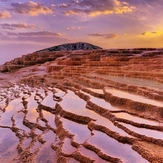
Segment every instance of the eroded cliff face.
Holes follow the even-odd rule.
[[[61,163],[65,162],[72,163],[79,162],[88,163],[90,162],[103,163],[107,162],[118,163],[122,162],[127,163],[139,163],[153,162],[162,163],[163,161],[163,73],[163,49],[134,49],[128,50],[122,49],[120,50],[100,50],[78,51],[66,51],[56,52],[44,51],[30,54],[21,58],[9,62],[2,66],[1,70],[11,72],[6,74],[0,74],[0,131],[2,135],[0,139],[0,162],[32,162],[36,162]]]

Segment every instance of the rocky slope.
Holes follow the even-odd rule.
[[[32,59],[35,65],[25,67],[13,72],[5,74],[0,74],[0,131],[1,135],[0,140],[0,162],[25,163],[35,163],[39,162],[46,163],[123,163],[145,163],[149,162],[154,163],[163,163],[163,157],[163,77],[163,49],[132,49],[102,50],[97,50],[82,51],[38,52],[36,56],[40,55],[40,60],[50,56],[55,56],[55,60],[46,59],[47,63],[37,64],[36,60]],[[15,66],[19,64],[14,61]]]
[[[59,57],[63,56],[63,54],[58,52],[61,51],[65,51],[64,53],[68,55],[69,54],[73,51],[77,51],[77,53],[82,53],[82,50],[88,50],[86,51],[97,49],[103,49],[99,47],[91,44],[82,42],[77,42],[79,43],[72,43],[60,45],[52,47],[38,51],[35,52],[30,54],[24,55],[22,57],[16,58],[15,59],[10,61],[10,62],[5,63],[4,65],[0,66],[0,72],[5,72],[12,71],[16,69],[37,64],[44,63],[48,61],[52,61]]]
[[[51,51],[62,51],[67,50],[65,51],[70,50],[91,50],[98,49],[102,49],[102,48],[88,43],[82,42],[78,42],[76,43],[72,43],[64,44],[56,46],[55,46],[41,50],[39,51],[48,51],[46,50]]]

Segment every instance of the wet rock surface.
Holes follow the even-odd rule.
[[[5,64],[4,66],[9,66],[6,71],[14,71],[6,74],[0,74],[0,130],[1,134],[0,141],[0,162],[27,163],[61,163],[65,162],[70,163],[90,163],[94,162],[99,163],[103,163],[107,162],[114,163],[138,163],[155,162],[159,163],[163,162],[163,75],[162,63],[163,59],[163,49],[134,49],[128,50],[122,49],[120,50],[103,50],[59,52],[42,52],[36,54],[28,55]],[[10,67],[11,63],[18,66],[16,71]],[[24,68],[20,68],[22,64]]]

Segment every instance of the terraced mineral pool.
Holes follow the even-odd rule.
[[[38,140],[36,141],[31,141],[31,143],[29,147],[26,148],[29,149],[30,152],[33,153],[37,153],[41,147],[42,145]]]
[[[129,124],[123,123],[119,123],[126,127],[132,131],[133,131],[139,134],[149,136],[147,137],[152,137],[156,139],[162,139],[163,137],[163,132],[159,131],[152,130],[143,128],[139,128],[131,125]]]
[[[96,161],[93,163],[112,163],[107,161],[106,161],[101,158],[94,152],[90,150],[83,147],[80,147],[80,153],[86,156],[91,158],[91,159]]]
[[[104,94],[103,89],[98,89],[87,87],[85,88],[93,92],[101,94]]]
[[[65,96],[64,96],[62,101],[60,102],[59,103],[64,110],[74,113],[81,115],[87,115],[88,110],[86,108],[86,102],[78,97],[74,92],[70,91],[69,90]]]
[[[20,112],[16,114],[13,116],[15,122],[14,122],[16,126],[17,127],[25,131],[25,132],[29,132],[31,130],[23,124],[23,120],[25,115],[23,112]]]
[[[24,138],[23,144],[22,147],[24,149],[29,148],[32,141],[32,139],[30,138],[26,139],[28,138]]]
[[[19,142],[18,138],[17,138],[13,132],[9,129],[0,128],[0,134],[1,132],[0,141],[0,162],[2,163],[13,162],[13,159],[18,155],[17,151],[16,147],[17,149],[17,145]]]
[[[89,96],[90,97],[90,101],[97,105],[107,109],[111,111],[115,111],[120,110],[118,107],[114,107],[108,102],[101,98],[95,97],[91,95],[90,94],[83,91],[79,91],[82,92],[84,94]]]
[[[47,121],[47,122],[51,127],[55,129],[56,127],[54,120],[55,116],[52,114],[46,111],[42,110],[43,116]]]
[[[17,98],[19,99],[16,99],[10,102],[8,106],[5,108],[5,112],[1,114],[0,125],[6,125],[4,126],[8,125],[6,126],[12,126],[13,121],[12,123],[11,118],[14,114],[15,114],[24,107],[22,106],[21,102],[21,98]]]
[[[74,137],[75,141],[82,144],[86,140],[91,136],[91,133],[87,126],[88,125],[84,125],[77,123],[74,122],[66,119],[64,118],[59,119],[63,122],[63,127],[71,133],[75,135]]]
[[[57,88],[54,88],[56,91],[55,95],[61,97],[62,97],[66,95],[66,93],[61,90]]]
[[[39,148],[39,151],[36,157],[36,162],[43,163],[49,162],[50,163],[57,162],[57,156],[55,152],[51,147],[51,146],[55,140],[55,134],[51,131],[49,131],[42,136],[43,140],[47,141],[42,145],[41,144],[41,148]]]
[[[114,131],[120,133],[120,134],[126,136],[130,136],[127,133],[117,127],[112,124],[112,122],[96,113],[90,110],[86,109],[86,102],[78,97],[78,96],[73,93],[74,92],[68,91],[68,94],[62,99],[64,100],[60,102],[60,104],[63,109],[64,110],[75,113],[75,114],[83,116],[81,115],[83,115],[91,118],[95,120],[96,120],[95,123],[101,125],[105,126]]]
[[[50,87],[45,93],[44,89],[35,89],[29,94],[24,93],[19,95],[19,97],[11,101],[6,108],[5,112],[1,114],[0,124],[6,126],[14,126],[20,129],[19,133],[23,136],[22,145],[15,135],[17,133],[17,130],[15,134],[8,129],[0,128],[2,132],[5,130],[12,134],[13,138],[8,137],[11,141],[11,147],[8,151],[0,153],[0,162],[5,162],[14,158],[18,160],[18,156],[16,148],[19,143],[24,151],[32,153],[35,156],[33,161],[41,163],[49,162],[56,162],[57,156],[55,151],[51,147],[52,144],[59,145],[63,143],[61,150],[66,154],[70,154],[76,151],[78,151],[85,156],[89,157],[97,163],[103,163],[108,162],[102,159],[94,152],[85,148],[81,145],[86,141],[100,149],[108,155],[119,158],[125,163],[137,163],[139,162],[144,163],[148,162],[142,158],[139,154],[132,150],[131,146],[124,144],[120,143],[114,139],[102,132],[92,130],[92,132],[88,129],[88,125],[84,125],[67,119],[60,116],[60,120],[63,124],[63,128],[69,132],[74,135],[74,141],[81,144],[79,150],[71,145],[71,139],[66,137],[62,143],[59,138],[56,142],[57,135],[52,131],[48,128],[47,124],[51,126],[54,130],[57,128],[55,124],[55,115],[51,113],[44,110],[38,111],[37,109],[39,104],[37,100],[38,98],[40,103],[49,107],[54,108],[56,103],[59,103],[64,110],[78,115],[85,116],[89,117],[93,119],[95,124],[104,126],[112,131],[116,132],[123,136],[132,137],[116,126],[109,120],[101,116],[94,111],[86,108],[86,102],[78,96],[72,91],[68,90],[66,93],[58,89],[56,89],[58,93],[53,92]],[[116,111],[120,111],[120,108],[115,108],[103,99],[100,99],[89,94],[84,92],[83,93],[90,96],[90,101],[109,110]],[[125,119],[129,119],[137,121],[143,121],[144,123],[151,124],[159,125],[158,123],[138,117],[132,118],[135,117],[126,113],[112,113],[118,117],[126,116]],[[23,123],[24,118],[33,123],[44,127],[44,131],[37,128],[33,129],[26,127]],[[151,136],[155,138],[163,138],[163,133],[156,131],[150,131]],[[3,142],[7,141],[4,137],[8,134],[4,132],[4,133],[0,139],[0,149],[6,146]],[[55,95],[62,97],[62,101],[58,102],[54,101],[53,96]],[[9,154],[14,148],[15,151],[11,155],[11,159],[6,158],[5,154]],[[25,88],[14,88],[16,95],[21,89],[25,89],[24,91],[28,91]],[[70,157],[69,162],[72,163],[72,162],[79,163],[75,159],[71,158]],[[24,104],[24,107],[22,97],[26,97],[24,99],[27,103],[27,108]],[[44,140],[44,144],[39,142],[40,139]],[[145,134],[150,130],[145,130],[145,132],[141,129]],[[47,122],[41,119],[42,115]],[[34,138],[28,136],[34,135]],[[8,93],[12,96],[12,93]],[[130,126],[127,127],[130,129]]]
[[[131,136],[129,135],[121,129],[115,126],[114,125],[111,121],[105,118],[94,112],[90,110],[90,114],[91,112],[90,116],[91,118],[97,120],[93,122],[95,123],[95,124],[104,126],[113,131],[118,133],[123,136]]]
[[[48,95],[43,99],[44,100],[40,103],[46,106],[48,106],[52,108],[54,108],[56,103],[53,99],[53,92],[48,92]]]
[[[2,112],[6,105],[5,101],[6,100],[0,102],[0,112]]]
[[[37,117],[37,122],[40,126],[45,127],[46,127],[46,121],[45,123],[42,119],[38,118]]]
[[[137,153],[133,150],[132,149],[130,145],[120,143],[114,139],[109,137],[105,134],[101,132],[97,131],[94,131],[94,135],[88,140],[88,144],[89,143],[95,146],[100,149],[100,150],[108,155],[119,158],[125,163],[148,163],[148,161],[147,161],[143,158]]]
[[[47,162],[48,163],[58,162],[57,161],[57,156],[53,149],[49,148],[44,148],[43,150],[42,148],[36,158],[36,162],[43,163]]]
[[[71,139],[69,138],[65,138],[64,141],[62,148],[62,152],[68,154],[70,154],[76,151],[78,149],[74,147],[71,145]]]
[[[68,161],[68,163],[81,163],[73,158],[69,158]]]
[[[125,98],[135,101],[139,102],[153,105],[161,107],[163,106],[163,102],[161,102],[159,101],[146,98],[146,97],[133,94],[127,92],[112,88],[107,87],[106,86],[105,91],[110,93],[114,96],[120,97],[121,98]]]
[[[35,100],[34,99],[35,93],[32,93],[32,94],[28,100],[26,101],[28,102],[27,105],[27,111],[26,118],[31,122],[36,123],[36,120],[39,116],[39,114],[36,109],[37,109],[38,105],[37,101]]]
[[[157,90],[163,90],[163,84],[158,82],[145,79],[137,78],[130,77],[116,76],[108,75],[94,74],[94,76],[98,75],[96,76],[106,79],[113,80],[113,81],[125,84],[129,84],[138,86],[142,87],[146,87]]]
[[[132,115],[131,115],[127,113],[111,113],[114,115],[118,118],[126,119],[134,122],[139,123],[150,125],[157,126],[163,126],[163,123],[157,122],[158,121],[149,120],[142,118]]]

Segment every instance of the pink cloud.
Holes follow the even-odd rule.
[[[135,7],[126,2],[123,2],[119,0],[95,0],[93,1],[84,0],[80,1],[72,1],[72,4],[69,10],[65,11],[64,14],[68,16],[71,15],[86,14],[92,17],[98,16],[101,15],[118,14],[122,14],[132,12],[135,8]]]
[[[0,18],[5,19],[6,18],[10,18],[11,16],[9,12],[7,11],[2,11],[4,12],[0,12]]]
[[[17,23],[13,24],[15,23],[10,24],[8,23],[3,23],[5,24],[0,24],[3,29],[15,30],[16,29],[22,28],[29,29],[37,28],[38,30],[38,27],[37,26],[33,24],[19,23],[15,24]]]
[[[94,33],[92,34],[88,34],[89,36],[96,37],[102,37],[106,39],[110,39],[118,37],[118,35],[113,33],[109,34],[102,34],[98,33]]]
[[[40,14],[44,14],[44,15],[48,14],[52,14],[53,12],[54,11],[50,8],[42,5],[42,4],[36,2],[28,1],[30,2],[20,3],[13,3],[10,5],[14,8],[11,9],[14,13],[25,14],[33,16],[38,16]]]

